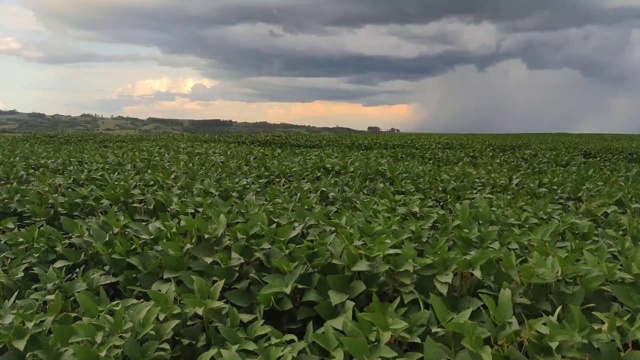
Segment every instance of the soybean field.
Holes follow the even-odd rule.
[[[329,135],[323,134],[209,135],[159,134],[131,135],[95,134],[18,135],[0,137],[0,359],[358,359],[449,359],[454,360],[527,359],[640,359],[640,137],[628,135],[517,134],[513,135],[361,134]]]

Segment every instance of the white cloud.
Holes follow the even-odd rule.
[[[44,29],[39,21],[36,17],[33,12],[21,6],[6,4],[0,4],[0,30],[9,31],[43,31]]]
[[[18,51],[23,48],[19,41],[12,37],[0,37],[0,53],[9,53]]]
[[[5,36],[0,37],[0,55],[14,55],[22,57],[26,59],[35,59],[42,55],[39,52],[27,49],[19,40],[13,37]]]
[[[161,78],[142,80],[125,86],[116,90],[113,97],[148,97],[152,96],[158,92],[166,92],[180,94],[190,94],[194,85],[203,85],[207,87],[215,86],[217,83],[212,80],[204,78],[181,78],[163,77]]]

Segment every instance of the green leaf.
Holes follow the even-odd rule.
[[[638,350],[634,351],[626,352],[622,359],[625,360],[640,360],[640,351],[636,351]]]
[[[201,354],[197,359],[198,360],[209,360],[216,355],[219,351],[218,349],[211,349],[213,350],[209,350]]]
[[[139,325],[143,323],[144,319],[149,311],[154,305],[152,302],[143,302],[145,303],[140,303],[136,305],[130,310],[130,314],[131,320],[134,324]]]
[[[62,229],[66,232],[70,234],[75,234],[79,227],[76,221],[70,218],[63,216],[61,216],[60,220],[62,227]]]
[[[222,356],[223,359],[228,360],[243,360],[237,352],[230,350],[221,349],[220,352]]]
[[[503,288],[500,292],[497,305],[495,317],[499,323],[503,323],[509,321],[513,317],[514,311],[513,313],[512,294],[510,288]]]
[[[528,360],[528,358],[521,353],[516,347],[512,345],[507,349],[506,354],[511,360]]]
[[[452,359],[443,349],[443,345],[436,342],[429,336],[424,343],[424,360],[431,359]]]
[[[177,320],[170,320],[166,322],[161,324],[156,324],[155,326],[155,330],[154,330],[156,334],[157,335],[161,336],[162,340],[165,340],[169,338],[173,335],[173,328],[177,325],[181,323],[181,321]]]
[[[200,299],[208,299],[210,298],[211,290],[211,282],[209,282],[198,276],[192,276],[195,295]]]
[[[91,233],[93,237],[94,240],[99,243],[103,243],[107,240],[107,235],[102,229],[97,226],[93,226],[91,229]]]
[[[578,279],[579,283],[583,289],[587,292],[592,292],[598,290],[599,286],[605,281],[605,275],[601,273],[592,274],[587,276],[583,278]]]
[[[312,339],[321,346],[328,351],[331,352],[339,346],[339,342],[336,337],[336,333],[333,328],[325,324],[323,328],[324,333],[317,332],[312,334]]]
[[[609,287],[613,293],[619,301],[628,306],[635,309],[640,306],[640,296],[628,286],[624,285],[613,285]]]
[[[144,354],[141,346],[139,342],[133,337],[129,337],[125,343],[123,349],[126,356],[132,360],[143,360]]]
[[[0,356],[0,360],[23,360],[26,358],[25,357],[21,351],[9,351],[1,355]]]
[[[495,318],[496,310],[496,304],[493,298],[485,294],[480,294],[480,296],[487,307],[491,316]]]
[[[430,302],[437,317],[441,324],[445,324],[449,322],[450,312],[447,307],[443,300],[439,297],[435,295],[431,294],[429,302]]]
[[[482,360],[491,360],[493,359],[490,347],[485,345],[478,351],[478,353],[480,356]]]
[[[365,338],[357,337],[359,338],[344,337],[340,337],[340,342],[343,344],[345,351],[352,355],[356,359],[366,359],[370,357],[370,347],[368,343]]]
[[[89,346],[83,345],[73,345],[69,347],[71,348],[76,359],[81,360],[95,360],[101,358],[99,354],[95,348]]]
[[[165,294],[158,291],[152,290],[147,290],[146,292],[156,305],[160,307],[161,308],[165,308],[169,307],[174,304],[173,303],[174,299],[168,294]]]
[[[349,293],[349,287],[351,283],[351,277],[344,275],[328,275],[326,279],[331,289],[339,293]]]
[[[62,295],[58,292],[57,291],[54,297],[54,300],[49,303],[47,310],[47,314],[51,315],[55,315],[59,313],[62,309],[63,302],[62,299]]]
[[[230,345],[239,345],[242,341],[243,339],[239,334],[237,330],[232,328],[226,327],[221,327],[217,330],[219,330],[221,335],[225,338]]]
[[[221,291],[225,283],[225,279],[220,281],[216,282],[213,286],[210,291],[210,299],[213,300],[217,301],[219,299]]]
[[[436,280],[437,280],[442,283],[451,284],[453,279],[453,272],[448,272],[444,274],[440,274],[435,276]]]
[[[73,326],[67,325],[55,325],[51,328],[54,342],[62,347],[66,346],[69,342],[69,340],[75,335],[75,330]]]
[[[75,293],[76,300],[77,300],[84,315],[91,318],[95,318],[99,316],[99,308],[97,304],[87,295],[83,293]]]
[[[80,322],[77,322],[72,325],[74,331],[74,335],[71,340],[73,342],[79,340],[85,340],[92,339],[97,333],[96,329],[94,325]]]
[[[360,259],[351,269],[351,271],[358,272],[365,272],[370,270],[370,264],[368,261]]]
[[[367,289],[367,287],[363,282],[359,280],[355,280],[350,284],[349,289],[349,294],[351,297],[355,297]]]
[[[348,294],[340,293],[336,291],[332,290],[329,290],[328,293],[330,301],[333,306],[345,302],[348,298],[349,300],[349,296]]]
[[[446,296],[448,292],[449,288],[449,284],[448,283],[444,283],[437,280],[434,280],[434,285],[435,285],[437,290],[443,295]]]
[[[224,295],[231,303],[238,306],[245,307],[249,305],[253,302],[253,298],[247,290],[243,289],[236,289],[225,292]]]
[[[394,358],[398,356],[398,353],[397,353],[387,346],[385,345],[379,345],[375,351],[374,350],[373,356],[375,359],[386,358]]]
[[[11,343],[14,347],[23,352],[26,345],[29,338],[29,334],[27,334],[26,337],[17,338],[12,340]]]
[[[287,287],[283,280],[277,280],[266,285],[261,289],[259,295],[268,295],[272,294],[285,293],[287,288]]]

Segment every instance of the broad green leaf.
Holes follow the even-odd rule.
[[[342,293],[348,293],[350,284],[351,284],[351,280],[349,276],[343,275],[330,275],[326,277],[326,278],[329,285],[331,289],[337,292]]]
[[[164,308],[168,307],[172,305],[174,300],[169,294],[165,294],[158,291],[152,290],[147,290],[146,292],[156,305],[162,308]]]
[[[15,338],[10,343],[17,349],[23,352],[29,338],[29,335],[25,336],[27,337]]]
[[[144,354],[143,350],[138,340],[133,337],[129,337],[123,347],[124,353],[127,357],[133,360],[143,360]]]
[[[223,359],[236,360],[242,360],[242,357],[239,355],[234,351],[222,349],[220,351]]]
[[[495,317],[497,322],[503,323],[508,321],[512,318],[514,313],[513,311],[512,294],[510,288],[503,288],[500,292],[496,309]]]
[[[378,347],[377,348],[377,349],[373,351],[373,357],[377,359],[382,358],[394,358],[398,356],[398,353],[397,353],[387,346],[386,345],[382,345]]]
[[[221,291],[225,283],[225,282],[224,278],[223,280],[216,282],[212,287],[210,291],[210,296],[211,300],[218,300],[220,296]]]
[[[213,358],[219,351],[218,349],[212,349],[203,353],[199,356],[198,356],[197,360],[209,360]]]
[[[194,289],[196,296],[200,299],[209,299],[211,294],[212,285],[211,282],[209,282],[198,276],[192,276]]]
[[[351,269],[351,271],[360,272],[370,271],[370,264],[368,261],[364,260],[359,260]]]
[[[63,304],[62,297],[61,293],[57,292],[56,293],[54,297],[54,300],[50,302],[47,309],[47,313],[51,315],[54,315],[60,313]]]
[[[61,224],[64,231],[71,234],[75,234],[78,231],[79,227],[78,223],[74,220],[70,218],[63,216],[60,219]]]
[[[637,308],[640,304],[637,300],[640,300],[640,296],[628,286],[622,285],[610,285],[611,290],[618,300],[624,304],[628,306],[633,308]]]
[[[435,312],[436,316],[441,324],[445,324],[449,322],[450,312],[443,300],[439,297],[435,295],[431,294],[430,301],[431,306],[433,307],[433,311]]]
[[[598,273],[597,273],[585,277],[578,280],[581,286],[585,291],[590,292],[596,291],[599,287],[605,280],[605,278],[604,274]]]
[[[74,336],[75,332],[74,328],[69,325],[54,325],[51,329],[53,334],[53,338],[56,344],[60,346],[66,346],[71,338]]]
[[[341,293],[333,290],[329,290],[328,293],[331,304],[335,306],[336,305],[342,303],[348,299],[350,295]]]
[[[367,341],[363,338],[339,337],[340,341],[344,347],[345,351],[350,354],[356,359],[368,359],[370,356],[371,350],[370,346]]]
[[[634,351],[632,351],[625,353],[624,357],[623,355],[623,360],[640,360],[640,351],[636,351],[638,350]]]
[[[426,340],[424,344],[424,359],[452,359],[448,355],[442,348],[443,345],[436,342],[429,336]]]
[[[77,360],[92,360],[99,359],[100,356],[96,349],[92,347],[84,345],[71,345],[70,347],[72,350],[74,355]]]
[[[94,318],[98,316],[100,312],[98,306],[91,297],[83,293],[75,293],[75,297],[78,302],[83,313],[85,315],[88,317]]]
[[[22,352],[23,351],[9,351],[1,355],[0,356],[0,360],[24,360],[24,356]]]
[[[224,295],[232,304],[243,307],[250,305],[253,301],[252,297],[247,290],[241,289],[236,289],[225,292]]]

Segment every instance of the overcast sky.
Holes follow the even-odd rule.
[[[145,117],[200,118],[229,118],[241,121],[285,122],[323,126],[339,125],[362,129],[370,125],[425,132],[640,132],[640,0],[187,0],[0,0],[0,108],[68,114],[87,112]]]

